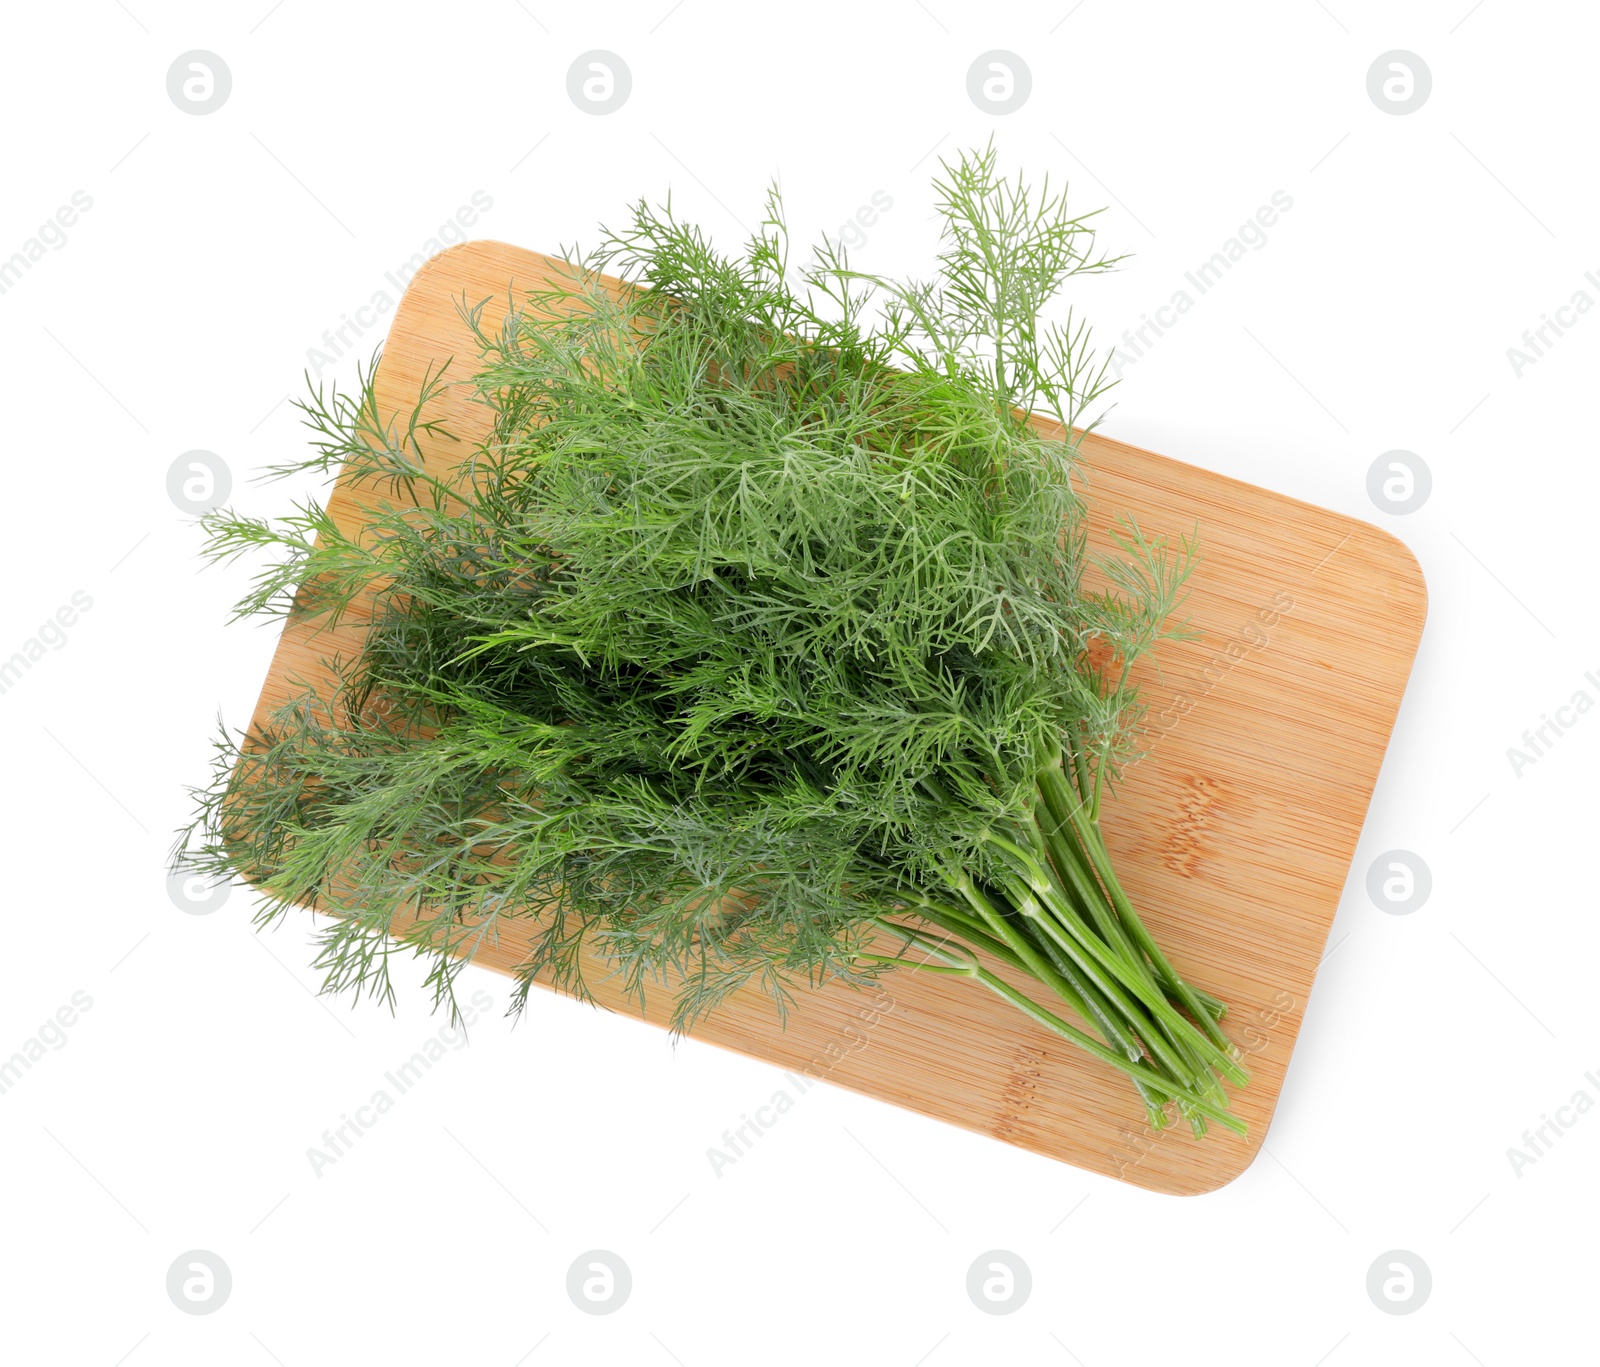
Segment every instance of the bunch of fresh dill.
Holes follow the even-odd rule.
[[[263,922],[296,903],[333,911],[318,958],[329,988],[391,996],[388,955],[407,948],[432,957],[430,984],[442,1003],[473,948],[514,918],[532,935],[518,1003],[535,977],[583,995],[583,955],[599,952],[636,995],[664,983],[681,1030],[747,982],[786,1002],[794,984],[867,981],[895,966],[966,977],[1131,1076],[1157,1126],[1171,1104],[1201,1134],[1208,1118],[1241,1130],[1220,1083],[1245,1079],[1219,1026],[1223,1005],[1185,983],[1148,934],[1114,874],[1098,824],[1102,797],[1135,741],[1141,709],[1129,668],[1162,637],[1194,554],[1123,525],[1119,554],[1091,567],[1074,473],[1078,417],[1106,386],[1082,324],[1048,325],[1039,315],[1069,277],[1112,266],[1063,195],[999,175],[992,146],[945,164],[934,184],[944,231],[935,276],[911,285],[860,274],[826,244],[794,270],[778,193],[742,254],[720,255],[697,229],[639,202],[628,225],[486,331],[480,307],[466,310],[481,348],[475,393],[493,410],[493,431],[450,473],[429,473],[419,451],[436,375],[407,420],[383,419],[370,388],[304,402],[317,453],[299,466],[333,470],[370,495],[365,529],[347,537],[315,502],[274,523],[220,511],[205,518],[211,558],[275,549],[238,613],[371,618],[358,658],[328,661],[336,684],[298,696],[248,736],[219,739],[214,773],[175,857],[190,870],[248,879],[264,893]],[[1026,976],[1031,995],[990,970],[992,960]],[[1023,416],[1041,409],[1062,425],[1049,433]]]

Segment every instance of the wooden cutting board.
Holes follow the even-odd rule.
[[[1104,815],[1105,834],[1124,886],[1181,974],[1231,1005],[1225,1025],[1252,1077],[1234,1099],[1249,1136],[1214,1129],[1198,1142],[1181,1125],[1152,1133],[1123,1074],[1086,1056],[971,982],[899,970],[868,995],[840,985],[805,993],[782,1027],[763,993],[741,992],[695,1031],[696,1037],[1155,1191],[1193,1195],[1222,1186],[1250,1165],[1268,1128],[1423,626],[1427,598],[1418,562],[1399,541],[1371,525],[1093,434],[1084,443],[1093,545],[1105,548],[1107,525],[1127,511],[1151,534],[1183,535],[1198,526],[1201,554],[1185,610],[1199,638],[1162,644],[1143,684],[1150,707],[1147,755],[1130,769]],[[487,300],[482,323],[492,331],[513,296],[546,283],[553,259],[487,240],[456,246],[429,261],[411,282],[393,319],[376,380],[382,418],[411,413],[426,373],[454,357],[450,379],[469,379],[478,353],[457,305]],[[293,618],[286,626],[256,709],[255,724],[303,683],[327,677],[320,661],[359,646],[358,626],[319,633]],[[448,389],[427,409],[463,441],[423,447],[433,469],[446,471],[487,427],[488,412],[465,387]],[[344,531],[360,525],[362,508],[340,481],[329,508]],[[518,942],[506,935],[477,959],[508,973],[523,955]],[[591,977],[600,1001],[636,1013],[596,965]]]

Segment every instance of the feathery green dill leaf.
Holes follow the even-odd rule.
[[[341,471],[372,509],[359,536],[345,536],[317,503],[272,523],[219,510],[204,519],[213,560],[273,549],[237,612],[370,622],[358,656],[329,661],[331,686],[308,688],[247,738],[218,737],[214,772],[176,855],[189,868],[256,884],[266,921],[296,904],[334,911],[318,955],[328,988],[391,999],[390,955],[425,954],[436,999],[448,1006],[459,967],[513,919],[532,937],[519,977],[519,1003],[536,977],[582,996],[596,954],[634,995],[668,994],[675,1028],[688,1029],[735,990],[757,985],[783,1009],[806,987],[917,967],[965,976],[1129,1075],[1158,1126],[1172,1103],[1199,1135],[1211,1120],[1240,1129],[1221,1084],[1245,1080],[1219,1024],[1224,1007],[1184,982],[1149,936],[1117,880],[1097,824],[1103,796],[1136,745],[1142,708],[1130,668],[1168,633],[1196,552],[1125,524],[1087,589],[1086,512],[1073,475],[1086,412],[1108,387],[1083,322],[1047,323],[1041,314],[1070,278],[1114,266],[1064,194],[999,175],[992,146],[945,164],[934,186],[944,237],[932,278],[906,284],[858,272],[826,242],[795,268],[778,192],[744,251],[724,255],[696,228],[642,202],[563,278],[525,297],[492,332],[467,309],[481,355],[470,381],[494,422],[448,476],[427,472],[419,442],[449,437],[427,411],[446,379],[433,373],[405,422],[380,421],[368,370],[354,396],[314,390],[303,406],[315,453],[301,468]],[[974,948],[1034,982],[1032,997],[990,971]],[[1041,409],[1063,425],[1057,437],[1028,422]]]

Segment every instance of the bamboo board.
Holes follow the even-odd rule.
[[[871,996],[839,985],[805,993],[783,1027],[762,993],[740,992],[695,1031],[696,1037],[1155,1191],[1189,1195],[1219,1188],[1249,1166],[1266,1134],[1422,630],[1427,600],[1418,562],[1400,542],[1374,526],[1093,434],[1084,443],[1094,546],[1118,512],[1132,512],[1146,532],[1176,536],[1198,527],[1202,553],[1185,609],[1198,638],[1164,643],[1144,681],[1151,733],[1146,756],[1129,770],[1103,822],[1123,884],[1180,973],[1231,1005],[1225,1025],[1253,1079],[1234,1099],[1248,1137],[1216,1129],[1197,1143],[1182,1126],[1151,1133],[1135,1093],[1121,1073],[1086,1056],[971,982],[897,971]],[[496,327],[510,297],[545,283],[553,259],[501,243],[473,241],[432,258],[410,283],[391,324],[375,387],[383,419],[411,412],[426,372],[454,356],[451,378],[469,378],[477,352],[457,304],[485,300],[484,327]],[[256,725],[304,682],[325,678],[321,660],[360,644],[352,626],[320,633],[293,617],[286,626],[255,712]],[[428,409],[464,442],[424,452],[443,471],[486,429],[488,412],[463,388],[447,389]],[[340,483],[329,509],[346,532],[361,522],[361,506]],[[477,959],[509,973],[523,953],[505,934]],[[596,997],[636,1013],[595,966]]]

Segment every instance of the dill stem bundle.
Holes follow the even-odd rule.
[[[862,274],[826,243],[794,269],[779,195],[742,254],[719,254],[696,228],[639,202],[622,228],[487,329],[480,304],[462,303],[480,352],[470,378],[431,374],[410,414],[380,414],[369,372],[356,394],[314,392],[302,405],[316,454],[274,472],[337,471],[369,515],[347,536],[315,500],[274,521],[219,510],[203,519],[211,559],[271,551],[236,613],[365,623],[362,647],[244,736],[219,736],[213,773],[174,852],[179,867],[256,884],[264,923],[298,904],[336,913],[320,931],[325,988],[392,997],[390,955],[424,955],[436,1001],[454,1008],[453,979],[475,950],[515,920],[530,946],[518,973],[518,1006],[535,978],[585,997],[597,961],[639,1001],[664,991],[681,1031],[746,985],[769,992],[781,1013],[805,988],[908,970],[963,977],[1128,1077],[1157,1128],[1177,1114],[1200,1136],[1212,1121],[1242,1132],[1223,1085],[1246,1081],[1221,1026],[1224,1004],[1187,983],[1155,943],[1116,876],[1100,827],[1102,804],[1137,744],[1142,710],[1132,666],[1167,635],[1196,551],[1119,522],[1112,555],[1090,556],[1076,462],[1083,410],[1107,388],[1083,323],[1042,317],[1067,279],[1113,266],[1063,195],[997,174],[993,147],[946,162],[934,188],[943,231],[936,274],[919,283]],[[422,458],[451,438],[428,409],[446,383],[470,385],[493,425],[442,475]]]

